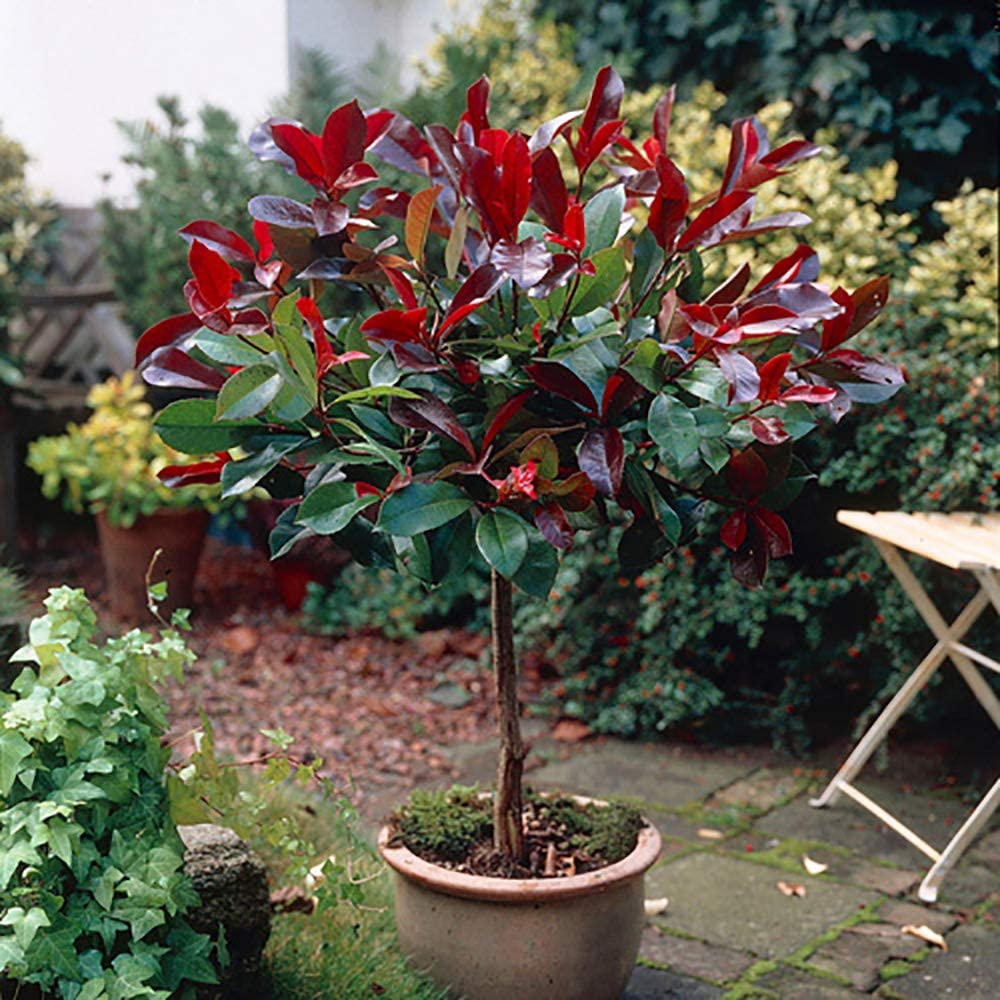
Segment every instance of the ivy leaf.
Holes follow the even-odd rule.
[[[38,938],[33,947],[33,965],[44,968],[53,973],[73,980],[79,978],[79,964],[76,948],[76,938],[78,931],[72,928],[44,934]]]
[[[10,793],[23,761],[30,757],[33,751],[32,746],[19,732],[13,729],[6,729],[0,736],[0,794],[6,796]]]
[[[478,522],[475,537],[477,546],[485,559],[504,578],[511,579],[522,564],[527,553],[529,545],[529,538],[527,528],[524,522],[518,515],[504,508],[497,508],[485,513]]]

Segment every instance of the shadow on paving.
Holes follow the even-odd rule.
[[[921,904],[915,891],[928,866],[925,858],[877,819],[846,798],[818,811],[807,800],[824,786],[826,773],[795,766],[758,748],[711,751],[673,744],[633,744],[609,739],[572,745],[552,743],[540,725],[528,729],[534,739],[526,781],[533,786],[638,801],[664,836],[664,853],[647,877],[647,897],[668,897],[667,910],[647,923],[638,966],[622,1000],[673,998],[697,1000],[728,996],[815,1000],[870,996],[902,1000],[947,997],[969,1000],[996,996],[996,969],[1000,968],[1000,827],[995,818],[945,880],[936,905]],[[939,848],[951,837],[985,788],[968,788],[942,781],[936,757],[915,761],[908,750],[906,784],[868,769],[859,786]],[[466,744],[445,750],[464,782],[491,783],[494,749],[490,744]],[[944,936],[946,952],[902,928],[924,926]],[[802,864],[804,855],[829,867],[820,875],[810,875]],[[980,783],[993,781],[993,774],[982,765]],[[778,884],[802,888],[787,896]]]

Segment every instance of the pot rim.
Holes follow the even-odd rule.
[[[658,859],[663,844],[657,828],[644,816],[645,825],[639,832],[636,845],[629,855],[615,863],[594,871],[562,878],[508,879],[499,877],[474,875],[450,870],[419,857],[402,844],[390,844],[392,832],[388,825],[383,825],[379,832],[377,846],[385,862],[401,876],[434,891],[462,898],[505,903],[528,903],[563,900],[598,893],[642,876]],[[572,795],[576,802],[604,804],[602,800]]]

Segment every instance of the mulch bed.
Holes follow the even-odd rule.
[[[296,739],[288,753],[299,759],[323,758],[322,772],[360,803],[380,785],[408,786],[431,778],[458,776],[438,750],[438,746],[484,739],[492,734],[492,680],[483,659],[486,638],[454,629],[424,633],[414,642],[392,641],[374,633],[335,638],[306,634],[300,613],[289,612],[281,605],[268,560],[260,552],[209,538],[201,563],[196,589],[196,612],[188,642],[199,658],[181,686],[170,686],[172,735],[180,750],[190,746],[190,734],[200,726],[199,710],[204,711],[213,725],[218,751],[237,760],[251,759],[273,748],[259,730],[282,728]],[[49,587],[65,584],[84,587],[94,606],[104,631],[111,633],[135,625],[154,627],[153,619],[143,623],[120,622],[109,613],[95,535],[84,527],[25,537],[22,551],[32,597],[40,603]],[[427,697],[444,674],[468,693],[469,700],[459,708],[436,704]]]

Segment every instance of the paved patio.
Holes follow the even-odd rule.
[[[996,997],[1000,950],[1000,826],[996,819],[946,879],[936,905],[921,904],[915,896],[926,859],[882,823],[846,798],[821,811],[807,804],[836,758],[828,753],[822,767],[799,766],[759,749],[707,751],[669,744],[633,744],[610,740],[570,745],[556,743],[528,725],[534,740],[527,781],[537,787],[629,798],[640,804],[664,835],[664,853],[647,878],[647,898],[668,897],[667,910],[648,921],[638,966],[623,1000],[742,998],[749,997],[818,1000],[871,996],[901,1000],[952,997],[968,1000]],[[969,811],[971,790],[941,779],[930,756],[891,778],[877,775],[870,766],[859,786],[899,815],[930,843],[943,844]],[[463,781],[491,782],[493,745],[475,744],[448,750]],[[901,930],[908,925],[925,926],[945,936],[946,951]],[[979,785],[992,781],[996,759],[984,761],[973,778]],[[804,855],[829,867],[822,874],[810,876],[801,862]],[[784,895],[777,883],[803,886],[804,895]]]

